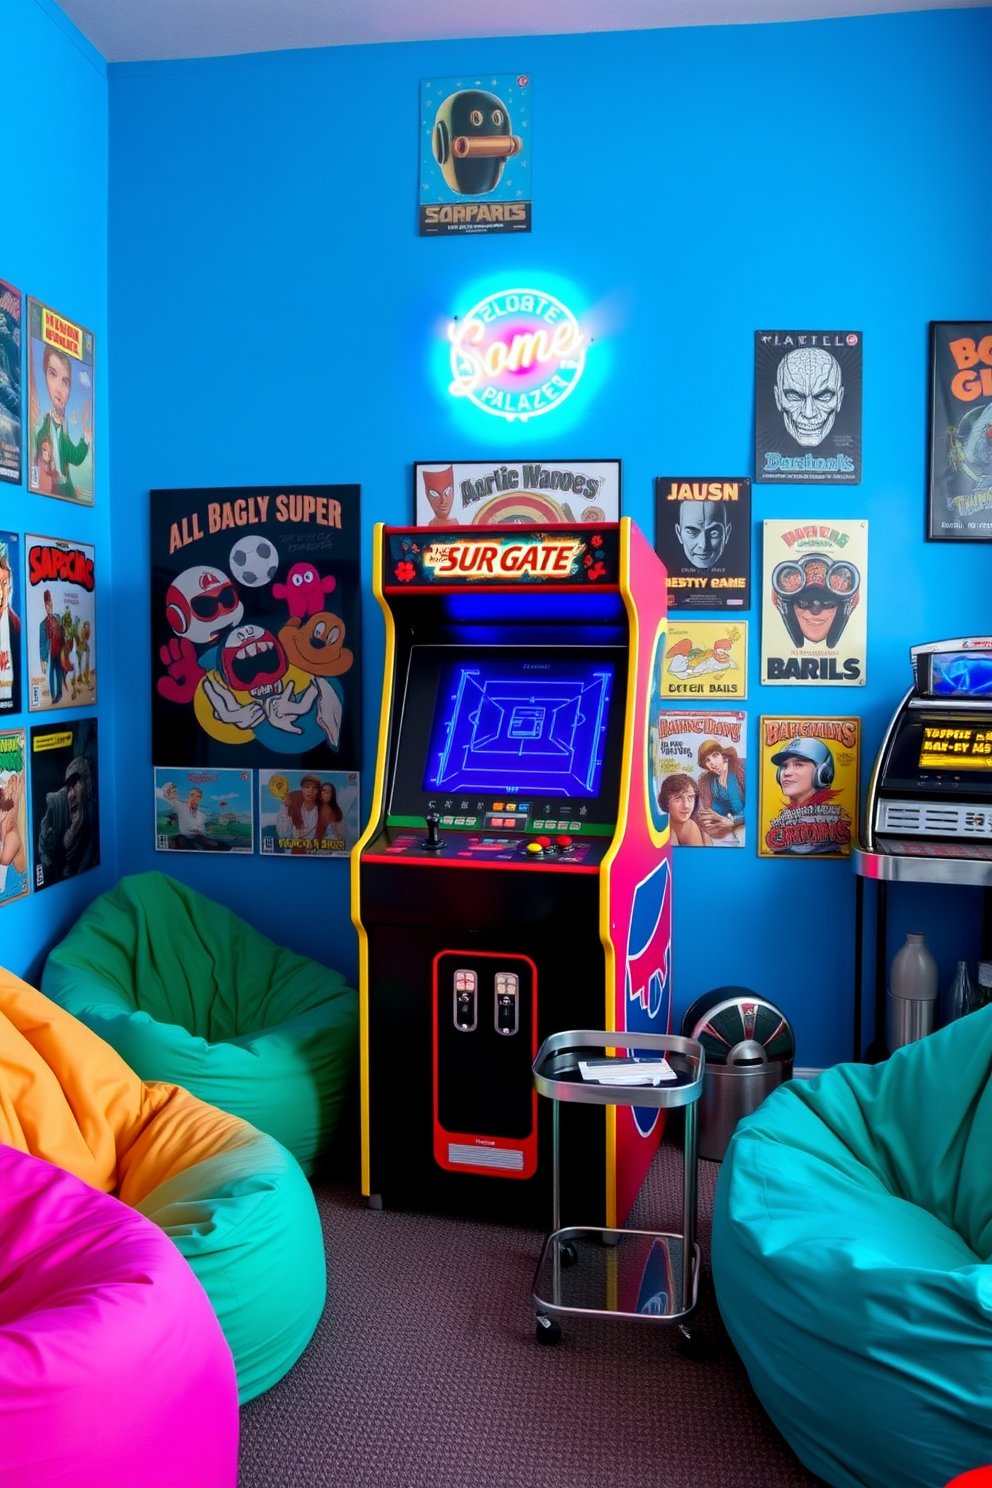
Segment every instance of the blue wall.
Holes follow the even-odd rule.
[[[102,865],[98,869],[0,908],[0,963],[16,973],[36,980],[48,950],[63,935],[92,897],[116,882],[116,763],[109,621],[111,616],[110,389],[107,325],[108,92],[105,62],[51,0],[11,0],[3,6],[4,191],[0,207],[0,276],[94,332],[96,352],[95,503],[92,509],[27,493],[25,469],[21,486],[0,485],[0,529],[77,540],[94,545],[98,580],[94,652],[99,707],[52,714],[4,715],[1,727],[30,727],[98,714]]]
[[[987,145],[980,124],[980,60],[992,51],[992,10],[981,9],[777,25],[332,49],[203,61],[111,66],[109,265],[114,457],[112,489],[120,872],[158,867],[151,830],[147,491],[153,487],[354,481],[362,484],[367,574],[373,522],[411,519],[411,461],[521,454],[623,457],[626,512],[653,534],[653,477],[662,472],[748,474],[753,464],[753,331],[759,327],[855,327],[865,332],[864,483],[856,489],[755,486],[755,573],[761,518],[867,516],[871,524],[869,685],[863,689],[749,689],[749,751],[755,757],[760,712],[860,713],[864,720],[864,780],[892,709],[908,684],[907,647],[917,641],[987,629],[990,555],[982,546],[924,544],[927,321],[989,315]],[[676,855],[676,1011],[714,984],[743,981],[782,1003],[797,1028],[799,1064],[824,1065],[850,1054],[854,876],[845,862],[760,861],[747,851]],[[488,73],[527,71],[534,80],[534,231],[529,237],[416,238],[418,80],[482,67]],[[476,284],[543,283],[551,275],[597,323],[600,388],[526,431],[453,408],[436,376],[436,335]],[[168,864],[278,938],[355,973],[346,864],[254,860]],[[948,975],[956,955],[977,956],[979,905],[968,896],[907,897],[896,916],[918,913]],[[366,593],[366,796],[373,766],[382,654],[382,619]],[[756,669],[758,611],[750,612]]]

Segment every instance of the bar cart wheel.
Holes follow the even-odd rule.
[[[560,1326],[556,1321],[543,1314],[537,1314],[536,1319],[535,1335],[538,1343],[547,1346],[556,1346],[561,1340],[562,1334]]]

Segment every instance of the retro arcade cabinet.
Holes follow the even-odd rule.
[[[375,528],[375,592],[386,617],[386,664],[379,747],[370,823],[352,856],[353,917],[361,940],[362,1187],[373,1203],[439,1208],[547,1225],[551,1199],[549,1102],[537,1103],[530,1066],[544,1037],[568,1029],[669,1032],[671,891],[668,817],[660,813],[649,751],[649,715],[656,709],[665,638],[665,569],[638,529],[627,519],[597,527]],[[625,1219],[660,1137],[659,1111],[571,1104],[562,1109],[562,1210],[594,1225],[615,1226]]]

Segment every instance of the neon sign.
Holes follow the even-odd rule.
[[[524,420],[551,412],[575,389],[584,371],[587,339],[570,309],[554,296],[530,288],[504,290],[480,300],[463,318],[452,321],[448,331],[452,379],[448,390],[454,397],[467,399],[482,411],[509,421]]]
[[[573,537],[556,538],[551,536],[525,542],[503,539],[436,541],[423,548],[422,564],[438,578],[461,578],[474,579],[506,577],[532,579],[537,578],[562,579],[574,574],[578,560],[585,549],[585,543]]]

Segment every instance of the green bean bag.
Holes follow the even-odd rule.
[[[876,1066],[840,1065],[808,1082],[795,1081],[778,1089],[736,1129],[718,1179],[712,1237],[712,1269],[720,1311],[757,1394],[779,1429],[809,1470],[838,1488],[938,1488],[961,1471],[992,1461],[992,1017],[992,1008],[971,1014]]]
[[[49,957],[42,978],[42,991],[104,1038],[143,1079],[171,1082],[266,1132],[288,1149],[308,1175],[332,1136],[358,1075],[358,998],[340,974],[271,941],[226,908],[164,874],[153,872],[123,878],[114,889],[96,899]]]

